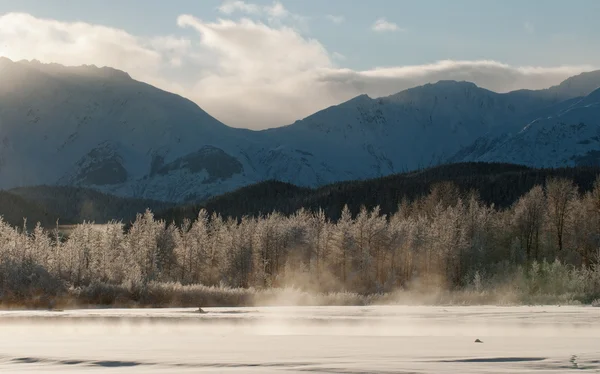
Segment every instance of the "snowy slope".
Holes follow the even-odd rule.
[[[266,179],[275,179],[305,186],[315,186],[336,181],[376,177],[438,164],[457,158],[476,157],[469,147],[478,147],[477,155],[482,155],[536,119],[583,103],[577,96],[589,93],[594,85],[600,86],[600,76],[597,72],[571,78],[561,85],[540,91],[522,90],[504,94],[495,93],[466,82],[444,81],[407,90],[391,96],[374,99],[364,95],[326,109],[288,126],[259,132],[231,128],[221,123],[189,100],[134,80],[122,71],[92,66],[73,67],[24,61],[16,62],[0,58],[0,188],[49,184],[83,186],[122,196],[180,202],[201,199]],[[556,162],[566,162],[566,155]],[[498,157],[491,153],[485,159]]]
[[[563,166],[600,165],[600,88],[589,95],[571,104],[569,108],[554,111],[531,122],[516,134],[493,139],[478,139],[479,148],[473,147],[462,152],[455,160],[464,161],[507,162],[539,167],[556,167]]]
[[[269,154],[272,159],[285,158],[287,163],[284,167],[273,166],[266,171],[268,177],[303,185],[312,185],[344,179],[357,179],[375,177],[434,165],[444,162],[458,151],[481,137],[491,133],[501,133],[509,129],[517,130],[536,117],[536,112],[555,105],[559,100],[556,95],[535,91],[521,91],[505,94],[494,93],[467,82],[443,81],[431,84],[407,90],[392,96],[375,99],[362,95],[342,104],[324,110],[284,128],[264,131],[278,147]]]
[[[247,164],[240,149],[240,144],[247,148],[251,141],[243,131],[237,131],[222,124],[190,101],[134,80],[124,73],[113,69],[92,67],[66,68],[59,65],[45,65],[35,62],[12,62],[3,58],[0,62],[0,164],[0,188],[44,184],[70,184],[87,186],[122,195],[177,200],[198,192],[198,186],[204,183],[201,193],[218,193],[223,189],[237,187],[260,179]]]

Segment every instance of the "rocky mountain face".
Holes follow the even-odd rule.
[[[500,95],[466,82],[444,81],[407,90],[387,97],[373,98],[363,95],[319,112],[288,126],[262,131],[253,131],[231,128],[221,123],[189,100],[134,80],[122,71],[91,66],[75,67],[0,59],[0,189],[47,184],[81,186],[121,196],[177,202],[196,201],[260,181],[274,179],[302,186],[317,186],[336,181],[377,177],[453,161],[505,161],[537,166],[589,163],[597,162],[597,101],[600,74],[594,72],[571,78],[559,86],[537,91],[522,90]]]

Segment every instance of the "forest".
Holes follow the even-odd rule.
[[[155,212],[158,218],[171,222],[182,223],[184,218],[195,219],[202,208],[210,214],[215,212],[227,217],[259,216],[275,211],[287,215],[292,214],[302,208],[313,211],[321,209],[328,218],[334,221],[339,219],[344,206],[348,206],[354,217],[363,206],[372,209],[378,206],[383,214],[393,214],[404,199],[412,201],[429,192],[433,185],[444,182],[451,182],[462,191],[476,191],[483,202],[489,205],[493,204],[499,208],[507,208],[536,185],[543,185],[549,177],[571,179],[582,193],[591,190],[596,177],[600,172],[600,167],[573,167],[537,169],[515,164],[489,163],[478,162],[449,164],[372,179],[339,182],[316,188],[301,187],[278,181],[267,181],[245,187],[198,203],[178,206]]]
[[[539,302],[599,303],[600,295],[600,177],[589,191],[581,192],[571,179],[549,176],[543,183],[534,186],[509,206],[501,207],[485,202],[475,190],[462,190],[452,181],[433,183],[426,194],[410,199],[404,197],[393,212],[385,213],[378,207],[360,209],[355,214],[345,205],[336,220],[329,219],[322,209],[300,209],[291,214],[273,213],[251,216],[227,217],[201,209],[193,220],[185,218],[179,225],[155,218],[151,210],[139,215],[131,225],[115,222],[99,225],[88,223],[78,224],[67,237],[58,230],[18,228],[0,221],[0,302],[4,305],[42,306],[73,303],[92,305],[244,305],[256,302],[261,294],[274,294],[273,290],[294,290],[299,293],[337,296],[317,302],[363,303],[367,301],[393,300],[393,294],[426,294],[436,292],[467,294],[480,301],[499,302],[500,296],[508,303]],[[351,295],[342,300],[339,295]]]

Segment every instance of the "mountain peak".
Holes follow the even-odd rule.
[[[582,97],[588,95],[600,87],[600,70],[593,70],[595,71],[585,72],[571,77],[565,80],[558,85],[550,88],[549,91],[554,91],[572,97]]]
[[[439,82],[426,84],[425,86],[442,87],[471,87],[478,88],[478,86],[477,85],[473,83],[468,81],[446,80],[440,80],[438,81]]]
[[[365,94],[361,94],[353,98],[342,104],[353,103],[360,103],[368,101],[371,101],[372,99],[369,95]]]
[[[125,80],[132,80],[131,76],[127,73],[121,70],[106,66],[100,67],[93,65],[66,66],[58,63],[44,63],[36,59],[30,60],[24,60],[14,61],[5,57],[0,57],[0,66],[6,67],[10,66],[17,67],[24,67],[38,70],[43,73],[54,75],[55,74],[68,74],[72,75],[92,77],[108,79]]]
[[[467,81],[445,80],[441,80],[434,83],[430,83],[405,90],[389,96],[386,99],[399,100],[413,99],[419,97],[450,96],[458,94],[465,95],[471,95],[471,92],[491,92],[479,87],[475,84]]]

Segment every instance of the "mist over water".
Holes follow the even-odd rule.
[[[128,373],[197,372],[219,373],[224,372],[296,373],[305,372],[334,373],[372,373],[413,372],[417,373],[502,371],[507,372],[562,372],[573,368],[599,370],[600,347],[597,343],[600,335],[599,309],[591,307],[434,307],[412,306],[370,306],[366,307],[272,307],[250,308],[205,308],[206,314],[198,314],[195,308],[181,309],[118,309],[39,312],[12,311],[0,312],[0,372],[91,372],[102,368],[110,372]],[[474,343],[478,338],[484,343]]]

